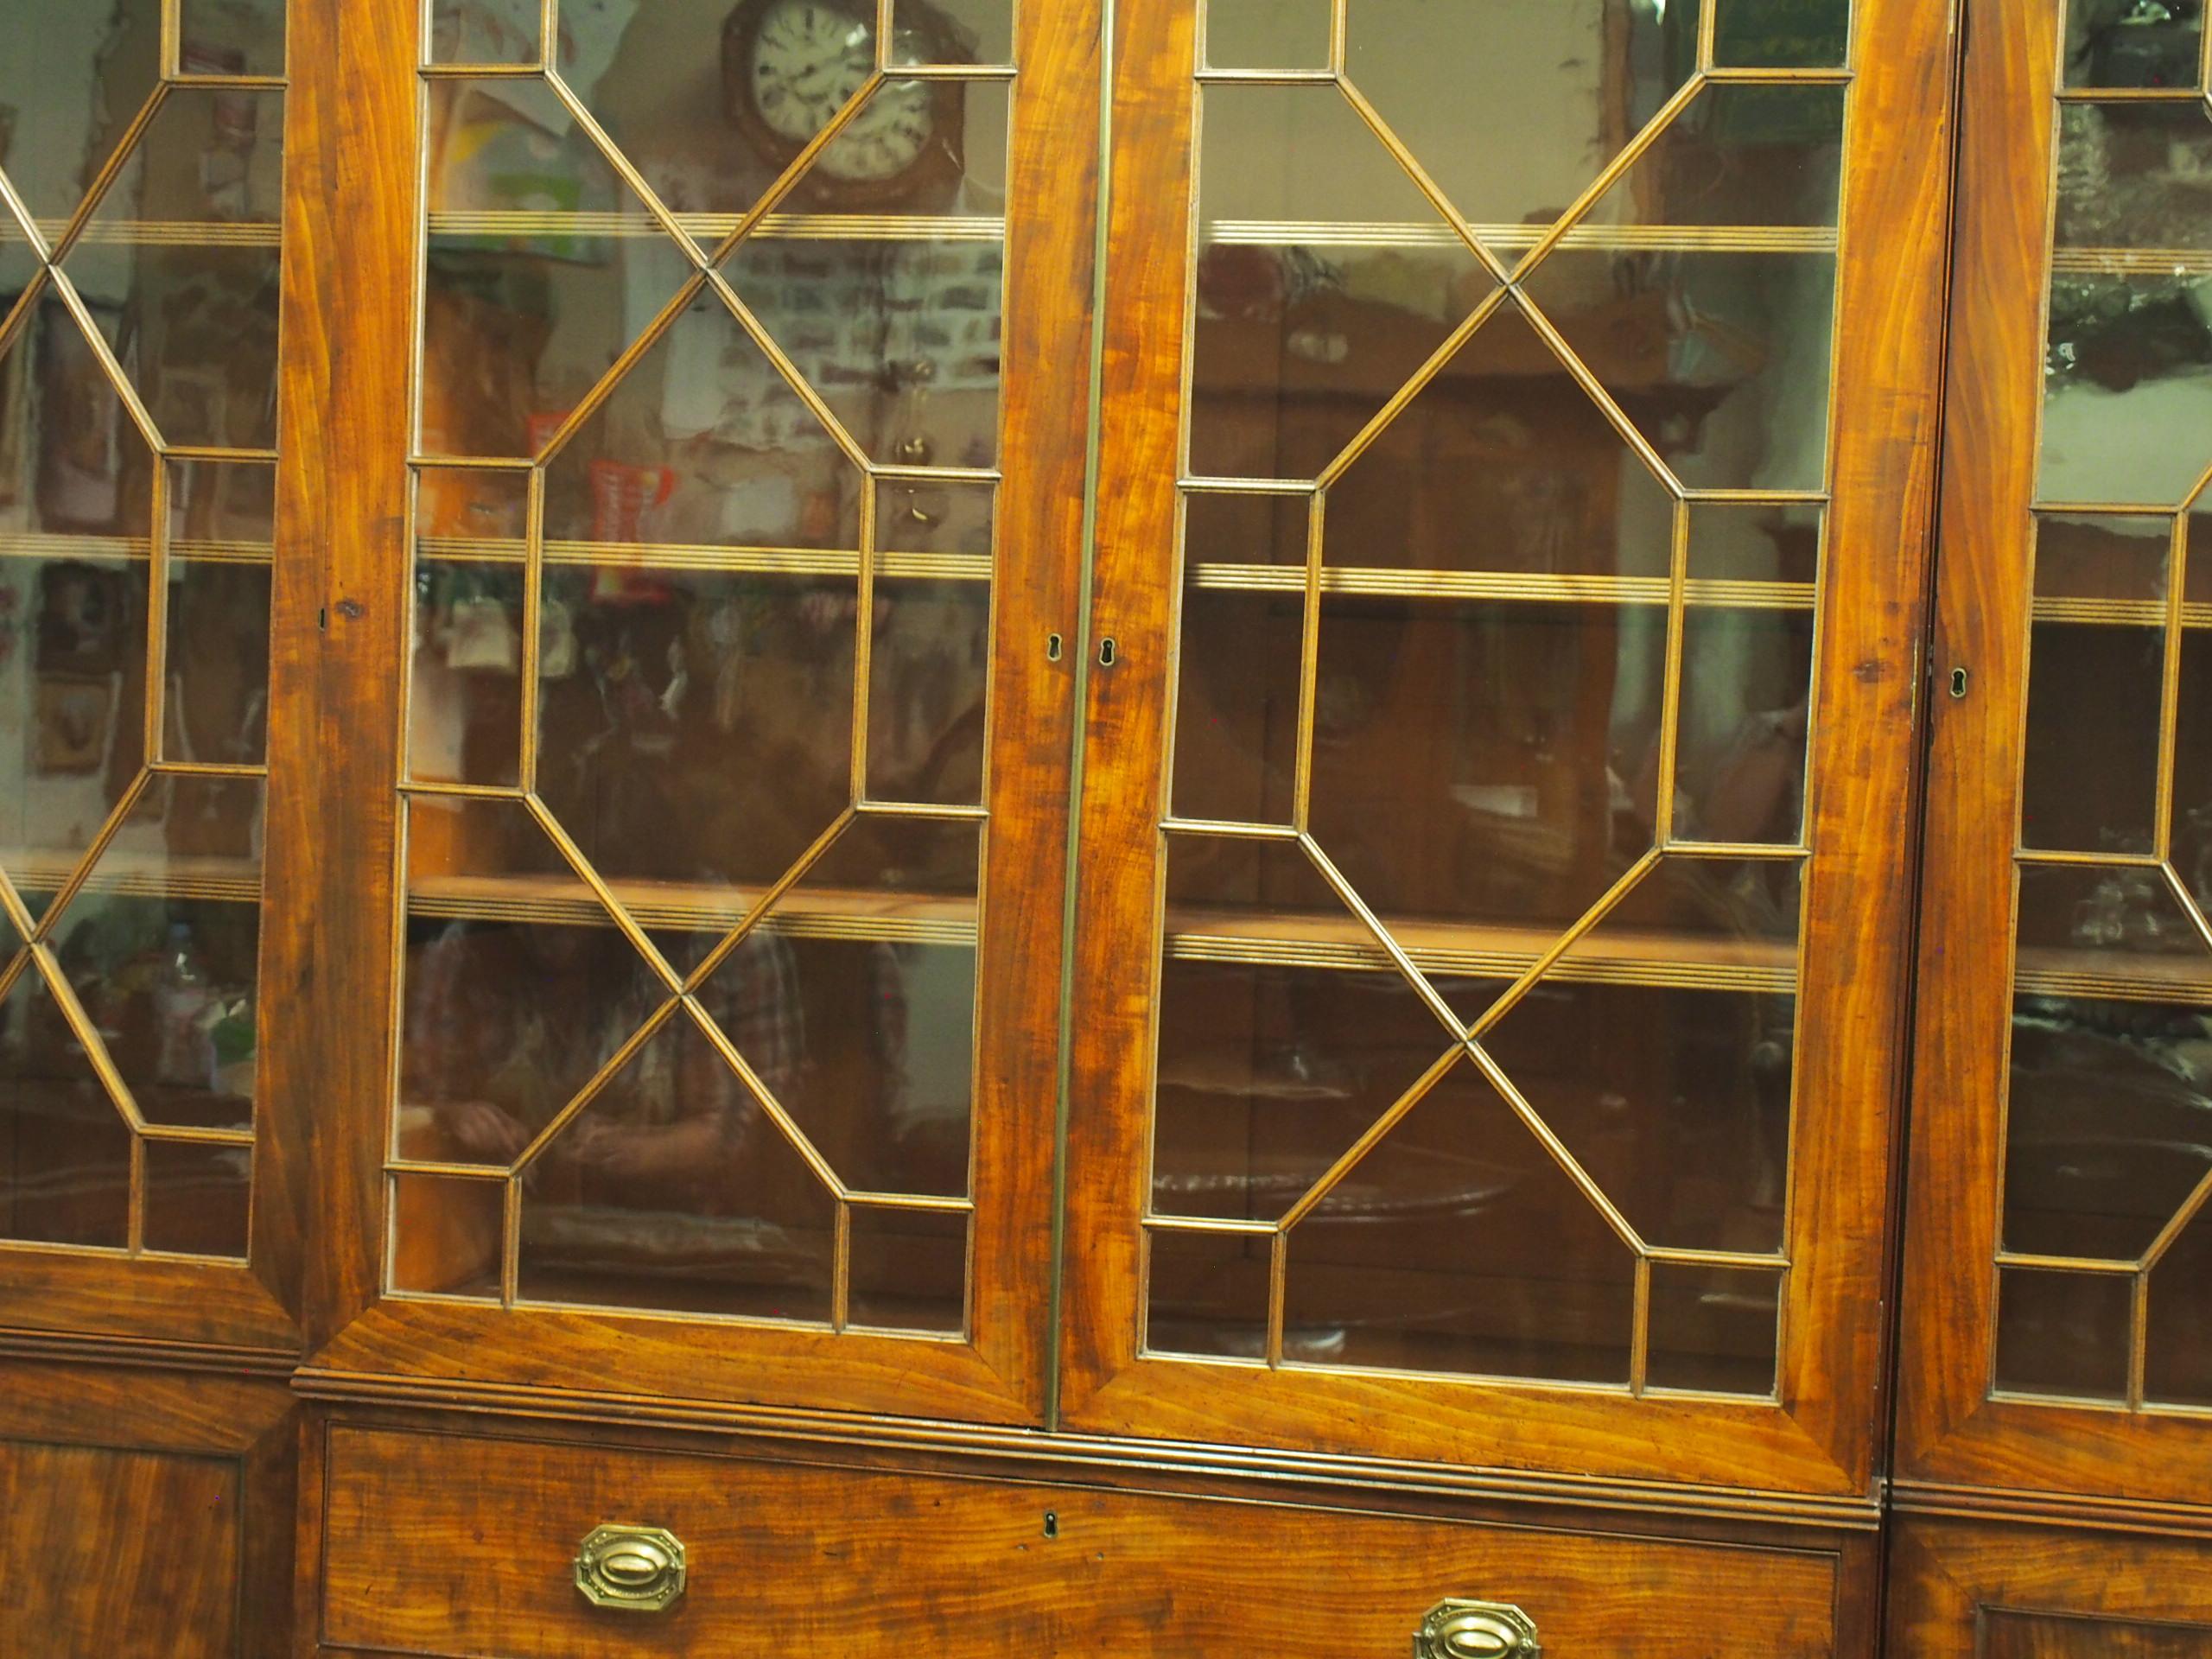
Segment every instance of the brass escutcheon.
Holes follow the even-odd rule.
[[[1518,1606],[1463,1599],[1446,1599],[1433,1608],[1424,1618],[1414,1641],[1414,1659],[1527,1659],[1541,1652],[1535,1624]]]
[[[687,1581],[686,1548],[674,1534],[663,1529],[626,1524],[607,1524],[595,1529],[581,1544],[574,1564],[576,1587],[594,1607],[649,1612],[664,1611],[683,1595]]]

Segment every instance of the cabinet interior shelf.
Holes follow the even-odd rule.
[[[1584,222],[1569,229],[1556,245],[1560,249],[1670,251],[1834,252],[1839,245],[1838,232],[1832,226],[1660,226]],[[1277,247],[1465,248],[1465,242],[1451,226],[1441,222],[1224,219],[1205,225],[1204,235],[1211,243]],[[1516,223],[1471,224],[1476,238],[1494,251],[1526,252],[1548,233],[1549,226]]]
[[[251,858],[215,855],[156,854],[112,848],[103,855],[86,881],[83,892],[118,896],[254,904],[263,896],[259,862]],[[82,861],[82,852],[0,848],[0,867],[19,890],[29,893],[53,893],[67,884]]]
[[[979,215],[769,213],[756,224],[747,239],[928,242],[1001,242],[1007,232],[1003,217]],[[427,217],[432,238],[656,238],[666,236],[660,221],[642,213],[508,210],[433,210]],[[737,215],[685,213],[671,215],[685,233],[709,244],[726,238],[741,222]]]
[[[815,577],[857,577],[861,558],[858,550],[646,543],[620,543],[549,538],[543,544],[543,563],[549,566],[623,568]],[[988,582],[994,571],[989,554],[885,550],[876,555],[877,576],[894,580]],[[423,537],[416,542],[420,558],[444,563],[523,566],[528,551],[523,538]]]
[[[0,559],[21,559],[52,562],[73,560],[144,562],[151,557],[151,542],[145,537],[28,531],[0,531]],[[171,563],[187,563],[270,565],[274,562],[274,547],[264,540],[172,538],[168,550]]]
[[[1663,607],[1669,601],[1670,582],[1665,575],[1642,576],[1539,571],[1495,571],[1326,565],[1319,573],[1319,588],[1324,594],[1467,601],[1624,604]],[[1698,578],[1685,583],[1685,601],[1692,607],[1810,611],[1817,595],[1813,582]],[[1188,582],[1195,589],[1302,593],[1306,582],[1304,567],[1205,561],[1188,566]]]

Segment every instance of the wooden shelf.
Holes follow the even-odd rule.
[[[976,904],[972,898],[845,889],[803,888],[785,895],[765,924],[771,931],[792,938],[916,944],[974,948],[977,938]],[[412,918],[535,922],[571,925],[606,925],[609,918],[588,888],[573,877],[537,874],[512,876],[440,875],[416,879],[408,885],[409,912]],[[760,890],[704,883],[621,881],[609,884],[618,900],[646,929],[728,929],[749,914]]]
[[[1334,566],[1324,566],[1319,577],[1324,594],[1478,601],[1666,606],[1671,584],[1664,576]],[[1810,611],[1816,601],[1816,588],[1810,582],[1696,579],[1685,584],[1685,602],[1693,607]],[[1188,566],[1189,585],[1202,589],[1262,592],[1303,592],[1306,573],[1302,566],[1250,564],[1205,561]]]
[[[1006,234],[1006,220],[1001,216],[794,213],[766,214],[748,235],[748,240],[1002,242]],[[433,210],[427,218],[432,237],[512,239],[563,238],[652,239],[665,236],[661,222],[644,213],[505,210]],[[681,228],[701,242],[716,242],[727,237],[741,221],[737,215],[685,213],[672,215]]]
[[[1568,230],[1556,246],[1563,250],[1794,253],[1835,251],[1840,236],[1834,227],[1807,226],[1652,226],[1586,222]],[[1207,243],[1257,246],[1392,249],[1463,249],[1465,244],[1453,229],[1442,222],[1258,220],[1224,219],[1202,227]],[[1523,252],[1534,247],[1550,231],[1548,225],[1495,223],[1471,225],[1477,238],[1494,252]]]
[[[84,891],[108,894],[254,904],[263,896],[258,861],[249,858],[156,854],[112,848],[103,855],[87,880]],[[82,852],[0,848],[0,866],[20,891],[52,893],[64,886],[82,861]]]
[[[1560,982],[1628,984],[1788,995],[1796,988],[1796,951],[1789,942],[1605,929],[1583,940],[1548,976]],[[1361,923],[1351,918],[1171,906],[1167,918],[1166,954],[1173,959],[1352,971],[1395,971],[1395,965]],[[1556,940],[1555,931],[1540,927],[1384,919],[1384,925],[1417,966],[1430,976],[1500,980],[1514,978],[1531,966]]]
[[[2020,995],[2162,1003],[2212,1009],[2212,957],[2199,952],[2177,953],[2025,947],[2018,952],[2014,988]]]
[[[262,247],[274,251],[280,247],[282,227],[278,221],[107,219],[96,215],[82,232],[76,245],[108,245],[216,248]],[[66,220],[40,220],[36,226],[50,249],[67,228]]]
[[[74,560],[143,562],[151,557],[151,544],[147,537],[23,531],[0,531],[0,557],[54,562]],[[274,547],[267,542],[179,538],[171,541],[168,552],[172,562],[266,565],[273,563]]]
[[[620,543],[549,539],[543,546],[546,566],[616,568],[818,577],[857,577],[861,556],[856,550],[664,543]],[[879,579],[988,582],[993,575],[993,559],[987,554],[880,551],[875,564]],[[417,540],[418,558],[449,563],[523,566],[528,549],[522,537],[422,537]]]

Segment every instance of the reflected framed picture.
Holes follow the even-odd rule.
[[[104,766],[112,736],[118,696],[118,683],[113,677],[83,678],[41,675],[37,682],[35,721],[33,742],[33,767],[40,776],[97,773]]]

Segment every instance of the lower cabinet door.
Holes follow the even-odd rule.
[[[1900,1522],[1892,1542],[1888,1653],[1918,1659],[2212,1659],[2212,1537],[2198,1541],[1909,1517]]]
[[[297,1439],[290,1396],[283,1382],[159,1375],[114,1367],[48,1365],[0,1360],[0,1654],[10,1659],[276,1659],[290,1651]]]
[[[1827,1655],[1838,1649],[1846,1553],[1834,1548],[1761,1548],[1299,1507],[1286,1503],[639,1451],[335,1424],[327,1440],[322,1640],[327,1649],[547,1659],[644,1655],[1035,1656],[1383,1656],[1530,1653],[1678,1659]]]

